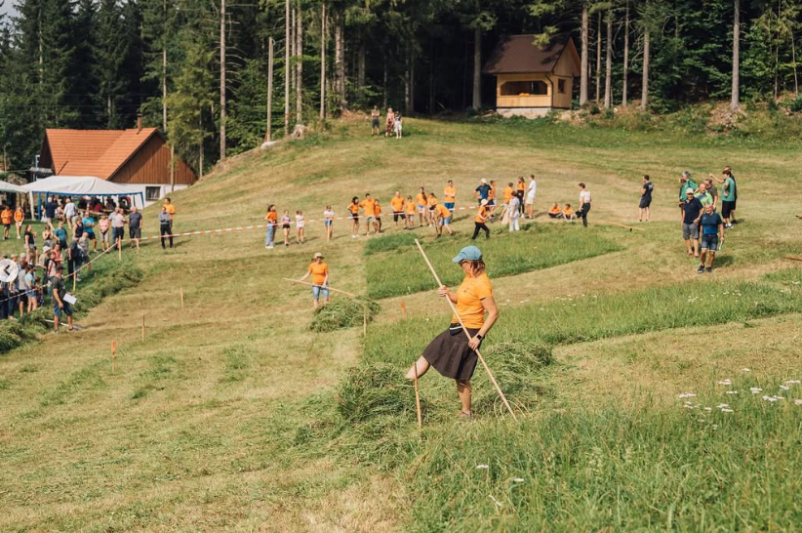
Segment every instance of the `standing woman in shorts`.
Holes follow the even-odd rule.
[[[289,210],[285,210],[281,219],[281,226],[283,231],[284,239],[284,243],[285,247],[289,247],[289,236],[291,225],[291,221],[290,214]]]
[[[372,136],[378,136],[380,132],[380,112],[377,105],[376,107],[375,104],[371,113],[372,131]]]
[[[329,274],[327,264],[323,262],[323,255],[319,252],[314,254],[313,260],[306,273],[299,281],[304,281],[310,276],[312,276],[312,284],[313,304],[316,310],[319,305],[319,299],[322,293],[326,305],[329,301],[329,285],[328,280]]]
[[[526,183],[524,177],[520,176],[517,183],[516,188],[516,196],[518,197],[519,201],[518,207],[519,215],[524,215],[524,203],[525,199]]]
[[[474,246],[467,246],[452,261],[459,264],[466,276],[455,293],[451,293],[446,286],[442,286],[437,290],[439,295],[448,299],[453,303],[459,316],[453,316],[449,327],[432,341],[424,350],[423,354],[407,373],[405,378],[412,380],[423,376],[432,365],[444,377],[454,379],[461,404],[460,417],[468,418],[472,417],[471,400],[471,380],[477,361],[476,351],[498,318],[498,309],[494,300],[492,286],[485,271],[486,267],[480,250]],[[470,335],[470,341],[461,328],[459,317]]]
[[[326,241],[328,242],[333,239],[333,231],[334,213],[331,206],[327,205],[325,209],[323,214],[324,218],[324,222]]]
[[[352,198],[352,202],[347,208],[351,222],[352,238],[358,238],[359,224],[359,211],[360,207],[359,203],[359,199],[356,195]]]
[[[641,196],[639,204],[639,222],[643,222],[644,216],[648,223],[650,219],[650,205],[652,201],[652,194],[654,187],[650,180],[650,175],[644,175],[641,191]]]

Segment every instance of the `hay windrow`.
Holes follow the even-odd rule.
[[[358,299],[340,298],[331,303],[322,306],[315,310],[310,326],[311,330],[317,332],[328,332],[353,327],[362,326],[366,314],[368,323],[372,321],[381,309],[379,303]]]
[[[380,417],[397,416],[408,417],[410,421],[416,416],[414,394],[414,390],[404,378],[398,368],[386,363],[379,363],[359,366],[353,369],[340,387],[337,402],[338,413],[345,421],[353,423],[365,422]]]

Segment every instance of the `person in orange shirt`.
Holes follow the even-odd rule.
[[[359,204],[362,209],[366,224],[366,236],[370,235],[371,226],[373,227],[374,233],[378,233],[378,225],[375,212],[376,202],[372,199],[370,194],[366,194],[364,200]]]
[[[471,401],[472,386],[470,381],[476,366],[478,357],[476,352],[500,315],[494,299],[492,285],[486,273],[486,267],[480,250],[474,246],[469,246],[462,249],[452,261],[460,266],[465,276],[456,293],[451,293],[445,285],[438,288],[438,295],[447,299],[454,304],[456,313],[452,318],[449,327],[432,341],[424,350],[422,355],[408,371],[405,377],[409,380],[415,380],[426,374],[430,367],[434,367],[442,376],[455,380],[461,405],[460,418],[472,418]],[[462,324],[467,331],[465,335]]]
[[[166,208],[166,212],[169,214],[171,222],[174,218],[175,210],[175,206],[171,203],[171,199],[167,196],[164,201],[164,207]]]
[[[489,216],[490,220],[492,221],[494,213],[496,209],[496,193],[497,191],[495,181],[491,179],[490,184],[490,189],[488,192],[488,200]]]
[[[424,218],[425,217],[428,203],[428,199],[424,187],[420,187],[419,192],[416,197],[416,202],[419,218],[419,223],[422,227],[425,221]]]
[[[486,222],[489,217],[488,201],[487,199],[483,199],[480,204],[479,210],[475,219],[475,227],[472,239],[473,241],[477,238],[480,231],[485,231],[486,239],[490,239],[490,231],[486,224]]]
[[[390,202],[393,212],[393,220],[397,229],[399,219],[401,219],[403,223],[404,227],[406,227],[406,216],[404,210],[405,202],[403,197],[400,192],[401,191],[396,191],[394,196]]]
[[[524,215],[524,199],[526,188],[526,183],[524,177],[520,176],[517,183],[516,190],[516,194],[519,200],[519,207],[518,207],[520,215]]]
[[[557,202],[554,202],[548,213],[549,217],[553,219],[558,219],[562,218],[562,211],[559,206]]]
[[[319,299],[322,294],[324,299],[324,303],[329,304],[329,274],[328,265],[323,262],[324,256],[319,252],[314,254],[312,263],[310,264],[306,273],[299,281],[304,281],[311,276],[312,278],[312,283],[313,305],[316,310],[319,305]]]
[[[347,208],[351,222],[352,238],[359,238],[358,230],[359,232],[359,213],[360,205],[358,197],[354,196],[351,203]]]
[[[408,196],[407,201],[405,205],[405,216],[404,221],[405,225],[405,229],[414,229],[414,218],[416,210],[416,204],[413,200],[412,196]]]
[[[21,231],[25,216],[24,212],[21,206],[18,206],[14,213],[14,219],[16,227],[17,239],[21,239]]]
[[[448,231],[449,235],[453,235],[453,232],[450,227],[450,223],[452,218],[452,212],[443,204],[438,204],[435,208],[435,229],[437,238],[441,237],[443,229],[444,228]]]
[[[274,204],[270,204],[267,209],[267,212],[264,219],[265,219],[267,228],[266,230],[265,249],[274,249],[274,238],[278,221],[278,216],[276,208]],[[163,209],[165,213],[170,213],[164,205]]]
[[[13,218],[14,213],[12,211],[7,205],[3,205],[0,214],[0,220],[4,227],[4,240],[8,240],[9,233]]]
[[[572,208],[571,209],[571,204],[565,204],[565,207],[563,208],[562,215],[563,219],[567,221],[569,220],[573,221],[576,220],[576,216]]]
[[[427,214],[429,227],[435,225],[435,209],[438,204],[438,200],[434,194],[435,193],[429,193],[428,197],[427,208]]]
[[[375,201],[374,212],[376,220],[377,228],[378,233],[382,233],[382,207],[378,199]]]
[[[447,185],[444,190],[444,203],[447,208],[453,213],[455,207],[456,199],[456,190],[453,184],[453,180],[448,180]]]

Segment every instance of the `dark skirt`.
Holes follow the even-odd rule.
[[[462,381],[470,380],[474,372],[478,358],[475,351],[471,350],[468,345],[468,339],[461,328],[456,330],[448,329],[436,337],[423,351],[423,356],[442,376]],[[472,338],[478,333],[479,329],[469,329],[468,330]]]

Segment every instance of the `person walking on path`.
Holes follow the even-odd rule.
[[[325,236],[327,242],[330,242],[333,238],[333,226],[334,218],[335,214],[330,205],[327,205],[323,213],[324,220]]]
[[[693,190],[687,188],[686,193],[686,198],[682,205],[683,213],[683,219],[681,223],[683,236],[688,256],[699,257],[699,228],[698,224],[703,208],[701,201],[694,196]]]
[[[58,264],[55,268],[55,274],[51,281],[51,285],[54,308],[54,330],[58,333],[60,324],[60,319],[63,314],[67,316],[68,329],[73,332],[74,328],[71,305],[64,299],[67,294],[63,278],[63,265]]]
[[[701,263],[696,272],[700,274],[706,271],[712,273],[715,254],[724,240],[724,226],[722,217],[714,211],[714,206],[711,204],[707,204],[700,220],[701,230]]]
[[[173,239],[170,216],[165,206],[162,206],[161,214],[159,214],[161,245],[164,250],[166,247],[165,242],[165,238],[169,238],[169,244],[170,248],[173,248]],[[268,238],[266,241],[266,248],[272,248],[272,233],[270,229],[268,229]]]
[[[489,200],[485,199],[481,201],[480,206],[475,219],[475,227],[472,240],[476,240],[480,231],[484,231],[486,239],[490,239],[490,231],[486,224],[489,215],[487,205]]]
[[[380,135],[380,112],[377,105],[376,107],[375,104],[371,112],[371,136],[376,136]]]
[[[722,172],[723,178],[715,178],[712,173],[709,175],[710,179],[715,179],[718,183],[722,184],[722,191],[721,195],[722,201],[722,210],[721,214],[725,224],[725,228],[731,228],[736,222],[734,213],[736,208],[737,198],[737,189],[735,180],[728,166]]]
[[[471,381],[478,359],[476,352],[500,315],[494,299],[492,285],[486,273],[486,267],[480,250],[473,245],[462,249],[452,262],[459,264],[465,274],[465,278],[454,294],[445,285],[438,288],[438,295],[448,299],[454,304],[458,316],[454,315],[448,328],[429,343],[421,356],[404,376],[409,380],[415,380],[426,374],[430,367],[434,367],[443,377],[454,379],[461,405],[460,418],[472,418],[472,392]],[[465,334],[460,323],[460,317],[471,338],[469,340]]]
[[[536,195],[537,186],[536,181],[534,175],[530,175],[527,185],[525,204],[525,218],[530,219],[534,219],[534,203]]]
[[[321,295],[323,296],[325,305],[329,303],[329,274],[328,265],[323,262],[324,256],[319,252],[314,254],[312,263],[310,264],[306,273],[299,281],[304,281],[311,276],[312,278],[312,283],[313,305],[316,310],[319,306],[319,300]]]
[[[588,227],[587,216],[591,208],[591,203],[592,197],[590,191],[586,189],[585,183],[579,183],[578,188],[580,189],[579,200],[580,207],[576,212],[576,217],[581,218],[584,227]]]
[[[351,220],[351,224],[352,238],[357,239],[359,236],[359,215],[360,203],[358,197],[354,196],[352,200],[351,204],[348,205],[347,209],[349,213],[349,219]]]
[[[17,240],[21,239],[21,231],[25,217],[25,214],[22,206],[17,206],[17,207],[14,213],[14,219],[16,228]]]
[[[649,175],[644,175],[641,191],[641,196],[639,204],[639,222],[643,222],[645,216],[646,223],[650,221],[650,205],[652,201],[652,195],[654,187]]]
[[[142,219],[142,215],[136,206],[132,206],[129,216],[129,236],[131,244],[131,248],[135,246],[137,250],[140,249]]]

